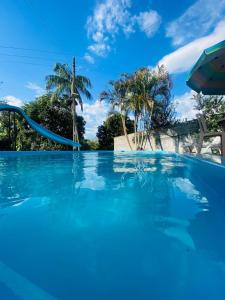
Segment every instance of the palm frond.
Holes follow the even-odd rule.
[[[49,91],[53,89],[57,89],[59,86],[67,88],[70,86],[70,82],[66,79],[57,75],[50,75],[46,76],[46,89]]]
[[[76,105],[80,105],[82,112],[83,108],[82,96],[84,95],[87,99],[91,99],[91,94],[89,90],[91,86],[91,82],[87,77],[80,75],[75,76],[75,81],[73,81],[72,72],[70,68],[67,64],[56,63],[53,70],[54,74],[46,77],[46,87],[48,91],[52,93],[52,98],[63,98],[67,97],[69,100],[69,102],[75,101]]]
[[[77,76],[76,77],[76,82],[78,86],[82,86],[80,85],[87,87],[85,88],[90,88],[92,87],[90,79],[84,76],[80,75],[79,75]]]
[[[59,76],[67,80],[71,81],[72,75],[72,73],[68,65],[66,64],[56,63],[53,70],[54,70],[55,73]]]

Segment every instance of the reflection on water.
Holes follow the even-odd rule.
[[[156,224],[157,228],[164,228],[166,223],[167,233],[169,228],[168,216],[179,219],[192,219],[200,212],[207,211],[209,206],[207,196],[204,192],[197,189],[190,176],[190,167],[179,156],[162,154],[148,155],[143,154],[95,152],[87,153],[77,152],[65,155],[25,156],[16,156],[12,158],[5,157],[0,160],[1,187],[0,200],[1,207],[18,205],[29,199],[38,199],[39,205],[48,205],[50,212],[57,222],[70,222],[72,227],[99,226],[104,226],[130,219],[139,223],[141,217],[148,227],[150,223]],[[188,229],[183,225],[182,229]],[[174,221],[171,226],[174,228]]]
[[[223,284],[225,276],[225,243],[223,237],[225,226],[224,194],[217,190],[213,181],[206,182],[200,175],[202,169],[201,165],[196,165],[180,156],[162,153],[79,152],[26,155],[0,156],[0,259],[40,286],[58,299],[90,299],[90,293],[93,299],[141,299],[149,299],[149,295],[154,299],[195,299],[196,294],[202,299],[224,299],[225,295]],[[204,285],[204,289],[194,283],[197,277]],[[217,298],[206,298],[213,293]],[[16,248],[18,252],[11,251]]]
[[[77,152],[63,155],[27,156],[3,157],[0,161],[1,188],[0,193],[0,203],[2,207],[9,206],[16,206],[29,199],[38,199],[39,205],[47,206],[57,222],[70,222],[72,227],[99,226],[106,226],[132,218],[133,222],[139,223],[142,217],[142,222],[150,226],[150,222],[157,225],[157,229],[166,227],[168,232],[169,218],[191,220],[199,213],[209,210],[207,195],[204,189],[198,190],[193,180],[190,176],[191,168],[180,156],[163,154],[147,155],[140,153],[133,154],[121,153],[94,152],[88,153]],[[174,228],[174,221],[171,226]],[[187,230],[187,226],[182,228]]]

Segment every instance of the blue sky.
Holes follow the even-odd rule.
[[[194,116],[195,112],[191,98],[191,91],[187,88],[185,81],[189,70],[204,48],[225,39],[225,0],[199,0],[195,1],[187,0],[173,0],[169,1],[159,0],[67,0],[63,1],[57,0],[1,0],[0,5],[0,81],[4,81],[0,88],[0,98],[6,99],[11,103],[19,105],[25,102],[34,100],[36,96],[43,94],[45,86],[45,76],[52,73],[52,69],[55,62],[71,63],[72,56],[76,55],[78,67],[77,71],[91,79],[93,86],[92,92],[93,98],[92,102],[85,102],[86,136],[90,138],[95,137],[96,127],[101,124],[107,113],[107,105],[98,101],[98,94],[107,87],[107,82],[111,79],[116,79],[122,72],[131,72],[140,67],[147,66],[154,67],[158,64],[165,64],[171,74],[173,81],[173,89],[172,94],[177,107],[178,115],[182,118],[190,118]]]

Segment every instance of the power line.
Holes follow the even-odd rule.
[[[19,47],[9,46],[0,45],[0,48],[8,49],[19,50],[29,51],[40,52],[52,54],[58,55],[69,56],[73,55],[72,53],[68,53],[56,52],[40,49],[28,48]]]
[[[42,29],[46,29],[47,28],[51,34],[51,39],[53,43],[54,44],[56,45],[55,41],[53,41],[52,37],[54,36],[56,32],[54,26],[53,28],[51,22],[50,24],[48,18],[44,15],[43,10],[42,10],[35,8],[35,6],[32,0],[25,0],[25,2],[30,8],[32,10],[36,12],[36,15],[35,15],[40,24],[42,24]],[[71,56],[74,56],[74,53],[65,53],[61,55]],[[38,16],[39,13],[39,18]]]
[[[30,56],[22,55],[14,54],[0,53],[0,55],[12,57],[26,58],[31,59],[37,59],[51,61],[57,61],[57,59],[53,59],[52,57],[52,59],[43,57]]]
[[[35,63],[28,62],[18,61],[7,61],[3,60],[5,61],[0,61],[0,63],[11,63],[16,64],[14,63],[24,64],[38,66],[42,66],[49,67],[49,64],[48,66],[43,64]]]
[[[32,1],[28,0],[26,0],[23,2],[27,4],[27,6],[32,10],[30,11],[35,11],[35,18],[42,24],[41,29],[44,30],[42,29],[46,30],[47,29],[51,35],[50,39],[55,45],[55,41],[51,38],[55,36],[55,30],[52,30],[52,26],[48,26],[50,25],[48,21],[45,17],[45,16],[42,12],[42,10],[35,8],[35,7]],[[39,18],[38,16],[39,13]]]

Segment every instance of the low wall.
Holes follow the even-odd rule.
[[[188,135],[186,136],[169,136],[162,133],[157,133],[157,135],[155,134],[151,134],[150,138],[148,138],[144,137],[144,141],[141,148],[144,150],[160,150],[176,152],[182,153],[187,151],[186,148],[190,145],[194,144],[196,139],[195,136]],[[129,145],[125,136],[114,137],[114,150],[130,150],[130,149]],[[135,149],[134,134],[129,134],[128,137],[133,151]]]
[[[160,150],[176,152],[182,153],[187,151],[190,146],[195,153],[197,149],[198,135],[198,124],[197,120],[193,120],[182,123],[178,124],[170,128],[158,131],[152,131],[150,137],[146,136],[145,132],[138,133],[139,141],[143,140],[141,147],[144,150]],[[114,137],[114,150],[131,150],[125,136]],[[128,134],[128,138],[130,142],[133,151],[135,148],[135,138],[133,132],[132,134]]]

